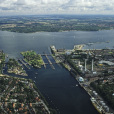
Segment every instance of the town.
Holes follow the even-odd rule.
[[[92,98],[90,99],[93,105],[97,110],[100,113],[105,113],[109,114],[114,112],[113,108],[114,110],[114,49],[83,49],[84,45],[76,45],[75,44],[74,49],[70,50],[60,49],[56,49],[55,46],[51,46],[51,51],[57,63],[59,63],[67,69],[75,78],[79,83],[79,86],[85,89],[90,96]],[[76,86],[78,86],[77,84]]]
[[[36,86],[35,85],[32,81],[32,80],[23,79],[9,76],[5,75],[1,75],[3,76],[0,76],[0,88],[1,86],[0,91],[0,112],[5,114],[9,113],[10,114],[15,114],[19,113],[28,114],[28,113],[33,114],[39,114],[41,113],[46,114],[50,114],[50,112],[47,106],[44,102],[42,97],[39,93]]]
[[[27,76],[26,72],[23,69],[22,65],[20,65],[18,61],[10,58],[8,62],[6,63],[5,62],[5,55],[3,51],[1,49],[0,54],[0,113],[3,114],[17,114],[21,113],[26,114],[51,114],[53,111],[54,110],[50,108],[49,109],[48,104],[42,95],[39,91],[34,83],[31,79],[28,79],[16,77],[10,76],[3,73],[3,70],[5,66],[7,64],[8,68],[7,67],[7,72],[12,74],[13,73],[17,75]]]

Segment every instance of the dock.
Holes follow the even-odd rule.
[[[44,68],[46,69],[46,64],[48,63],[45,63],[41,55],[40,53],[40,55],[43,61]]]
[[[26,68],[30,69],[30,67],[26,64],[28,63],[25,63],[22,59],[18,59]]]
[[[46,54],[44,54],[46,57],[49,63],[53,70],[54,68],[55,70],[55,68],[52,63],[48,57],[48,55]],[[49,53],[49,55],[50,55],[50,54]]]
[[[52,56],[52,54],[47,54],[43,53],[45,54],[39,54],[42,56],[47,56],[45,55],[49,56]]]

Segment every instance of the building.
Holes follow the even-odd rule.
[[[84,82],[84,79],[81,77],[79,77],[79,82]]]
[[[110,66],[113,66],[114,64],[114,63],[109,61],[102,60],[98,62],[101,64],[106,64]]]

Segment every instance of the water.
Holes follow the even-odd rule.
[[[34,50],[39,53],[44,53],[42,52],[50,53],[49,47],[51,46],[49,45],[55,45],[57,49],[58,48],[72,49],[74,45],[79,44],[85,44],[91,42],[96,44],[91,46],[87,46],[84,48],[95,48],[99,49],[104,48],[113,48],[114,44],[114,37],[113,39],[114,34],[114,30],[110,30],[109,32],[108,30],[106,31],[88,32],[75,31],[65,32],[49,32],[31,33],[16,33],[12,32],[0,31],[0,49],[3,49],[6,54],[7,52],[9,56],[14,57],[19,57],[20,55],[19,53],[22,51],[30,50]],[[109,43],[105,43],[108,41],[109,41]],[[94,42],[98,42],[96,43]]]
[[[103,48],[107,47],[109,48],[113,48],[114,44],[114,40],[113,35],[114,31],[112,31],[114,30],[108,31],[88,32],[75,31],[65,32],[61,32],[57,33],[57,32],[53,33],[49,32],[44,32],[27,34],[23,33],[17,33],[2,31],[0,31],[0,49],[3,49],[5,53],[7,53],[9,57],[16,58],[21,58],[20,52],[29,50],[33,50],[37,52],[37,53],[41,53],[45,52],[46,53],[50,53],[50,48],[49,50],[50,45],[54,45],[58,48],[72,49],[75,44],[83,44],[92,42],[96,44],[94,44],[90,46],[86,46],[85,48]],[[86,92],[79,86],[76,86],[77,82],[66,69],[56,64],[54,64],[54,66],[56,70],[51,69],[50,65],[46,65],[47,68],[36,69],[32,68],[30,69],[26,69],[28,75],[29,76],[24,78],[29,78],[33,80],[38,88],[44,96],[48,102],[51,107],[56,109],[58,112],[58,114],[97,114],[97,113],[93,106],[91,105],[90,98]],[[54,62],[53,58],[49,56],[49,59],[53,62]],[[43,57],[44,61],[48,63],[48,62],[45,57]],[[109,43],[105,42],[109,41]]]

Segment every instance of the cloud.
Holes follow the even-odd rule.
[[[8,8],[6,7],[0,7],[0,9],[5,10],[15,10],[15,8],[13,7]]]
[[[28,13],[29,14],[50,14],[55,13],[53,14],[60,13],[58,14],[63,13],[68,14],[66,13],[73,14],[92,14],[90,13],[97,14],[101,13],[104,14],[106,13],[113,14],[114,10],[114,0],[83,0],[0,0],[0,12],[4,11],[4,13],[8,13],[8,11],[13,13],[17,13],[17,12],[21,14],[23,13],[24,14]]]

